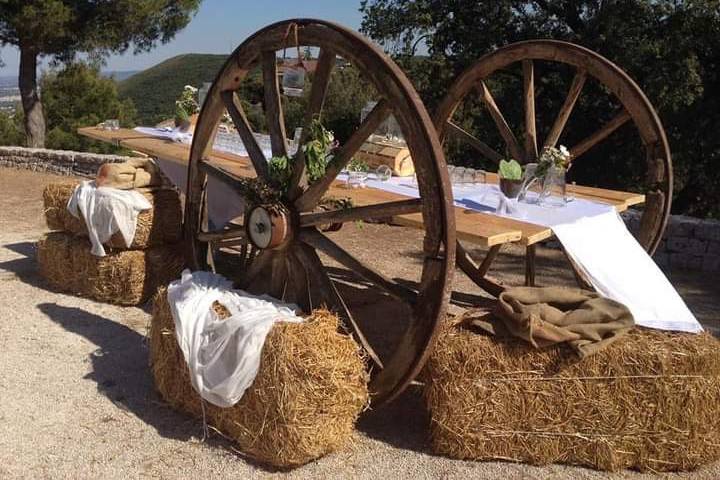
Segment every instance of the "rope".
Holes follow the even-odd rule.
[[[288,26],[284,36],[283,45],[283,60],[287,59],[286,55],[286,51],[288,44],[288,39],[292,30],[294,34],[294,41],[297,52],[297,64],[303,66],[300,48],[299,42],[298,31],[298,27],[297,23],[293,22],[288,25]]]

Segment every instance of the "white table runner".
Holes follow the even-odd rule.
[[[664,274],[629,231],[613,206],[576,198],[562,207],[550,208],[535,204],[519,203],[513,213],[496,214],[501,196],[498,186],[489,184],[453,185],[454,202],[456,206],[507,217],[551,228],[571,258],[598,292],[607,297],[625,304],[633,314],[636,324],[654,329],[690,332],[702,332],[702,327]],[[367,182],[369,187],[411,197],[419,197],[419,192],[412,179],[393,177],[387,183],[371,179]],[[342,175],[337,178],[343,180],[347,177]]]

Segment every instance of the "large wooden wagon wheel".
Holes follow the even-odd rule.
[[[573,164],[584,161],[581,156],[607,138],[625,124],[632,123],[639,135],[645,155],[645,206],[641,217],[638,241],[652,255],[660,243],[670,212],[673,182],[671,157],[664,129],[651,104],[639,87],[622,69],[604,57],[586,48],[566,42],[549,40],[531,40],[508,45],[485,55],[458,77],[436,111],[434,121],[442,142],[451,137],[469,145],[482,156],[495,162],[504,157],[498,150],[460,126],[452,119],[457,108],[470,96],[476,96],[489,113],[504,144],[506,152],[523,163],[533,162],[544,147],[556,147],[569,128],[572,112],[585,87],[592,81],[596,82],[595,91],[607,94],[619,105],[615,116],[589,136],[569,147]],[[539,79],[535,77],[536,65],[538,61],[558,63],[575,72],[568,90],[545,139],[537,139],[535,86]],[[492,95],[489,85],[492,76],[519,65],[522,72],[522,96],[517,99],[522,105],[524,116],[519,123],[523,125],[522,136],[518,138]],[[462,246],[458,242],[457,251],[458,266],[482,287],[494,293],[499,292],[499,287],[483,277],[489,263],[477,266]],[[488,260],[497,252],[491,250]]]
[[[208,269],[208,246],[245,244],[242,252],[253,251],[251,263],[242,276],[242,287],[253,293],[264,293],[299,305],[306,311],[325,305],[338,313],[357,341],[363,345],[370,358],[372,399],[376,405],[394,398],[412,381],[422,367],[446,307],[454,265],[455,233],[450,190],[443,153],[428,114],[406,76],[386,55],[357,33],[325,21],[298,19],[273,24],[252,35],[235,50],[226,62],[209,91],[197,123],[190,156],[185,230],[190,244],[192,265],[196,269]],[[378,94],[378,103],[341,146],[337,148],[324,176],[309,184],[302,149],[291,159],[293,170],[289,188],[280,200],[267,204],[245,197],[246,207],[242,228],[228,226],[207,232],[207,174],[218,178],[242,195],[246,193],[241,179],[207,160],[218,124],[225,110],[229,113],[248,153],[255,174],[269,189],[276,188],[269,177],[267,161],[253,133],[238,93],[241,82],[255,67],[261,68],[264,85],[264,107],[273,156],[287,155],[287,148],[281,91],[278,79],[278,52],[289,45],[293,46],[296,38],[299,46],[320,50],[304,117],[302,144],[311,121],[320,116],[333,69],[340,59],[354,65]],[[357,206],[340,210],[320,211],[316,208],[339,174],[366,139],[392,112],[405,136],[415,164],[421,198]],[[338,244],[319,226],[421,212],[424,222],[424,236],[418,247],[422,257],[421,273],[413,284],[387,277]],[[389,355],[381,358],[354,318],[321,256],[334,260],[386,296],[404,304],[411,317],[406,328]],[[375,318],[389,326],[394,318]],[[418,262],[414,259],[396,258],[396,262]],[[354,235],[363,235],[362,229],[356,229]]]

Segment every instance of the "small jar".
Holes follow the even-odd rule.
[[[350,171],[348,174],[346,182],[347,188],[355,189],[358,188],[365,188],[368,176],[368,172]]]
[[[540,199],[541,205],[549,207],[561,207],[566,205],[566,169],[563,167],[557,167],[553,166],[548,169],[543,179],[542,186],[542,193]]]

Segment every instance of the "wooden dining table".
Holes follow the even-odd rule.
[[[494,260],[504,245],[515,243],[526,247],[526,285],[535,285],[535,262],[536,248],[539,243],[554,236],[552,228],[525,221],[455,206],[456,239],[488,249],[483,262],[474,266],[478,274],[476,281],[486,276]],[[144,155],[176,163],[181,166],[187,166],[191,145],[153,136],[130,129],[106,130],[95,127],[85,127],[77,130],[80,135],[126,148]],[[566,191],[572,196],[613,206],[619,213],[634,205],[640,205],[646,201],[643,194],[569,184]],[[328,192],[330,196],[350,198],[355,206],[365,206],[385,202],[407,199],[400,194],[372,188],[360,188],[348,189],[344,182],[335,180]],[[255,172],[248,158],[230,153],[213,150],[207,163],[217,177],[255,177]],[[403,226],[423,227],[422,213],[393,216],[393,222]],[[487,173],[486,183],[498,183],[497,174]],[[481,286],[493,289],[492,282]]]

